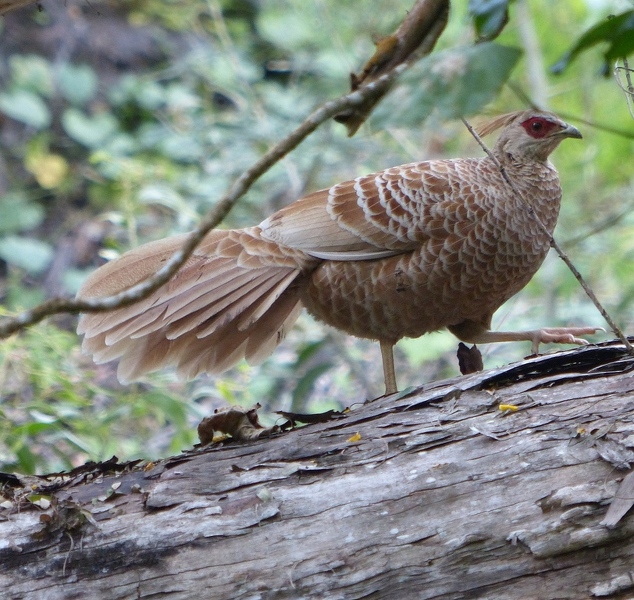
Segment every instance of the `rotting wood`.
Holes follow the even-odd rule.
[[[135,464],[115,475],[97,474],[92,482],[84,474],[50,492],[56,504],[48,508],[0,508],[0,588],[7,599],[194,597],[243,599],[322,598],[501,598],[623,598],[633,592],[634,518],[627,514],[611,529],[601,523],[623,477],[634,446],[634,362],[620,345],[602,345],[545,356],[495,370],[428,385],[398,397],[384,398],[352,411],[346,418],[304,427],[268,439],[206,447],[158,463],[144,470]],[[16,479],[7,478],[5,492],[20,490]],[[30,478],[25,483],[42,486],[43,480]],[[517,406],[517,411],[500,410],[499,405]],[[81,520],[81,511],[90,512],[90,519]],[[358,432],[359,442],[347,441]]]

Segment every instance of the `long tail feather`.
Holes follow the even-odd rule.
[[[243,358],[254,364],[263,361],[284,337],[302,310],[297,281],[318,262],[302,252],[281,247],[275,242],[261,239],[259,227],[245,230],[212,231],[199,248],[170,282],[139,303],[104,314],[84,314],[77,330],[85,335],[82,349],[101,363],[120,358],[118,376],[123,381],[132,381],[146,373],[169,365],[176,366],[180,375],[190,378],[202,372],[221,373]],[[95,297],[116,293],[152,275],[182,243],[183,235],[143,246],[106,265],[93,274],[79,292],[78,297]]]

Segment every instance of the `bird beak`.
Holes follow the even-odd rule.
[[[582,135],[579,130],[575,127],[566,123],[563,130],[559,132],[559,135],[563,137],[570,138],[582,139]]]

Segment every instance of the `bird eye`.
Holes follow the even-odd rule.
[[[555,124],[545,118],[534,116],[522,122],[521,125],[529,136],[535,139],[540,139],[546,137],[553,128],[554,128]]]

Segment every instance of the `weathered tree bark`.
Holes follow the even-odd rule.
[[[619,345],[587,348],[539,358],[492,371],[428,385],[400,397],[385,398],[356,408],[346,417],[252,442],[233,442],[202,448],[143,469],[132,465],[120,472],[62,482],[40,479],[37,484],[55,503],[48,509],[4,504],[0,511],[0,597],[10,599],[217,598],[221,599],[344,598],[436,599],[465,598],[629,598],[634,592],[634,519],[626,515],[613,529],[601,523],[634,454],[634,374],[634,361]],[[4,497],[20,486],[5,476]]]

